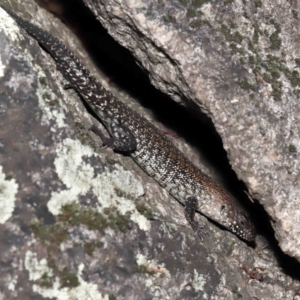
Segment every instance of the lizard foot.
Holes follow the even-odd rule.
[[[193,229],[195,233],[197,233],[198,236],[201,242],[203,241],[205,235],[208,235],[208,233],[206,229],[206,226],[203,224],[199,224],[198,222],[194,221],[191,223],[192,229]]]

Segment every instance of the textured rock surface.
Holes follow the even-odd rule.
[[[52,60],[24,31],[17,27],[10,17],[0,8],[0,187],[0,299],[155,299],[254,299],[291,299],[300,285],[297,277],[286,275],[286,265],[278,262],[270,248],[257,247],[256,251],[229,233],[208,222],[209,236],[201,243],[185,222],[182,207],[154,182],[143,173],[129,158],[100,147],[100,142],[88,129],[95,120],[91,117],[75,92],[62,89],[65,82]],[[25,13],[20,4],[16,12],[48,30],[68,44],[96,72],[70,33],[59,21],[27,1]],[[128,101],[130,97],[112,87],[112,92]],[[169,92],[181,90],[175,84],[169,86]],[[187,82],[185,93],[194,93]],[[169,76],[179,76],[170,69]],[[166,61],[163,55],[156,62]],[[156,57],[153,53],[149,63]],[[256,267],[256,275],[251,271]]]
[[[282,0],[252,1],[196,1],[190,0],[158,1],[138,0],[98,1],[97,5],[90,0],[85,0],[114,38],[131,51],[143,67],[148,70],[153,84],[176,100],[189,106],[191,101],[195,103],[210,115],[229,155],[230,162],[238,175],[247,185],[252,195],[262,203],[270,216],[281,248],[288,254],[300,259],[300,192],[299,175],[300,165],[299,154],[300,150],[299,121],[300,70],[299,47],[299,2]]]

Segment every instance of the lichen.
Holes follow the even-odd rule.
[[[4,167],[0,166],[0,224],[3,224],[11,217],[15,207],[16,195],[18,191],[18,184],[17,184],[15,179],[10,176],[6,176],[8,175],[3,172],[3,168]]]
[[[282,82],[278,81],[279,82],[273,82],[271,86],[272,86],[273,91],[272,95],[275,101],[281,101],[282,97],[282,92],[283,94],[282,87]]]
[[[223,4],[224,2],[224,5],[226,5],[230,4],[234,2],[234,0],[224,0]]]
[[[197,8],[199,8],[208,0],[192,0],[192,5]]]
[[[291,144],[290,144],[288,148],[289,152],[292,153],[296,153],[297,151],[297,149],[295,145]]]
[[[62,206],[60,214],[57,217],[59,221],[70,226],[86,225],[89,230],[97,230],[103,233],[104,229],[108,227],[108,222],[106,217],[102,214],[92,208],[87,207],[83,207],[76,203],[71,203]]]
[[[84,246],[85,251],[89,256],[93,256],[93,252],[98,248],[101,248],[103,245],[103,243],[99,241],[94,241],[90,242],[87,242],[83,244],[83,248]]]
[[[273,50],[277,50],[281,48],[282,41],[279,35],[281,32],[281,28],[280,24],[273,19],[272,18],[269,22],[275,27],[275,31],[270,35],[269,40],[270,38],[271,48]]]
[[[192,286],[196,292],[203,291],[206,281],[206,280],[203,274],[199,274],[194,268],[194,274],[193,279],[191,283]]]
[[[258,44],[259,38],[260,34],[261,36],[261,31],[259,30],[259,26],[257,22],[256,21],[253,25],[254,31],[252,39],[252,41],[254,44]]]
[[[188,4],[188,0],[179,0],[183,5],[187,5]]]
[[[98,155],[88,146],[82,145],[78,140],[66,139],[57,147],[57,157],[54,162],[58,176],[67,189],[52,193],[50,201],[48,203],[48,208],[51,213],[58,216],[65,205],[78,204],[78,200],[80,196],[85,195],[89,192],[92,192],[98,200],[98,206],[94,210],[98,213],[97,217],[104,222],[103,213],[106,208],[112,209],[116,212],[111,216],[116,221],[115,226],[124,231],[128,224],[129,219],[137,224],[143,230],[147,230],[150,225],[146,218],[137,212],[133,200],[144,194],[143,186],[135,178],[131,172],[125,170],[117,164],[112,172],[106,171],[96,176],[92,165],[84,160],[84,158],[94,157],[96,159]],[[104,227],[108,224],[102,224]]]
[[[59,272],[58,276],[60,280],[60,284],[61,288],[72,288],[77,287],[79,286],[79,282],[77,274],[70,272],[66,267],[61,271]]]
[[[82,277],[82,272],[84,268],[84,264],[80,264],[76,273],[72,272],[66,268],[59,269],[56,265],[54,267],[45,257],[38,261],[37,254],[30,251],[27,251],[25,255],[24,264],[25,268],[28,272],[29,276],[29,280],[35,282],[32,286],[33,291],[39,294],[44,298],[48,298],[60,300],[68,299],[79,300],[85,299],[86,300],[107,300],[115,298],[110,298],[113,294],[102,295],[98,290],[97,284],[86,282]]]
[[[140,202],[136,202],[136,208],[139,213],[145,216],[148,220],[152,220],[154,219],[154,215],[153,212],[142,203]]]
[[[37,74],[38,78],[42,78],[37,81],[38,87],[36,90],[36,95],[38,99],[39,105],[42,110],[47,117],[48,121],[55,120],[57,127],[60,128],[66,127],[65,119],[66,117],[64,112],[66,108],[65,104],[59,98],[58,100],[57,96],[47,84],[45,78],[48,78],[44,72],[40,67],[36,65],[32,65],[32,68],[37,70]],[[28,62],[31,64],[31,60]]]
[[[225,23],[221,24],[221,31],[224,35],[227,41],[232,42],[233,42],[240,44],[243,40],[244,38],[238,31],[234,31],[232,34],[230,27],[228,27]]]
[[[4,30],[5,34],[6,35],[13,41],[23,38],[21,36],[20,29],[17,25],[15,21],[7,14],[7,12],[2,9],[1,10],[1,16],[0,21],[1,29]]]
[[[249,83],[247,78],[244,78],[238,82],[239,86],[243,89],[247,91],[256,91],[256,89],[255,85]]]
[[[195,9],[188,7],[186,12],[186,16],[189,18],[197,17],[196,16],[197,14]]]
[[[189,24],[189,26],[195,29],[198,28],[200,28],[203,23],[204,22],[200,19],[194,19],[196,20],[192,20]]]
[[[270,36],[271,49],[273,50],[277,50],[281,48],[282,41],[279,35],[279,32],[275,31],[276,32],[273,32]]]
[[[260,0],[254,0],[254,4],[256,8],[258,8],[262,7],[262,1]]]
[[[50,225],[44,225],[42,221],[36,220],[30,223],[29,227],[36,238],[44,245],[50,248],[47,249],[53,250],[58,249],[61,243],[62,243],[67,239],[68,235],[68,230],[67,228],[62,225],[64,224],[57,223]]]
[[[89,230],[97,230],[103,233],[105,228],[109,227],[113,228],[117,228],[123,232],[127,231],[129,227],[129,220],[126,216],[122,215],[114,208],[106,208],[103,212],[103,214],[90,207],[84,207],[80,205],[75,203],[73,203],[64,205],[61,209],[61,212],[58,216],[58,220],[70,226],[86,225]]]

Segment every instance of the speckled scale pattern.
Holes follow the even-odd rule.
[[[17,22],[21,26],[45,48],[55,60],[58,68],[74,88],[78,91],[99,117],[112,137],[120,142],[115,144],[114,150],[129,151],[131,156],[142,169],[155,180],[180,202],[186,205],[186,214],[190,215],[196,209],[206,216],[212,219],[246,240],[254,240],[255,232],[247,213],[233,197],[189,161],[185,157],[158,129],[137,113],[128,107],[106,90],[93,78],[75,55],[63,44],[53,36],[36,26],[24,20],[11,11],[5,9]],[[194,220],[188,219],[192,226],[195,222]]]

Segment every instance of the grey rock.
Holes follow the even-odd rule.
[[[254,299],[291,299],[299,286],[299,281],[294,276],[286,275],[270,248],[254,249],[229,232],[207,222],[209,234],[201,243],[185,221],[182,207],[128,158],[101,147],[101,142],[89,129],[92,123],[97,122],[87,111],[76,92],[64,89],[65,81],[52,60],[24,30],[20,29],[4,11],[0,9],[0,181],[0,299],[206,299]],[[101,76],[74,37],[59,20],[27,1],[23,9],[19,4],[17,12],[25,18],[44,28],[66,43],[84,62],[107,88],[138,111],[147,114],[131,97],[107,82],[107,78]],[[175,84],[168,87],[170,93],[194,93],[187,82],[185,91]],[[167,56],[157,56],[154,51],[148,62],[149,66],[156,60],[162,69]],[[195,155],[195,151],[178,139],[177,144],[190,156]],[[170,70],[169,77],[178,76],[185,81],[178,67]],[[159,75],[153,70],[153,78]],[[262,237],[257,244],[264,243]]]
[[[251,195],[261,203],[269,214],[280,246],[283,251],[300,260],[300,213],[299,154],[300,150],[299,121],[300,70],[299,47],[299,3],[295,1],[196,1],[190,0],[156,1],[141,0],[131,1],[97,1],[85,0],[111,35],[121,44],[130,50],[142,67],[148,71],[151,81],[157,88],[188,107],[193,103],[210,116],[217,131],[221,137],[232,167],[242,181],[246,183]]]

